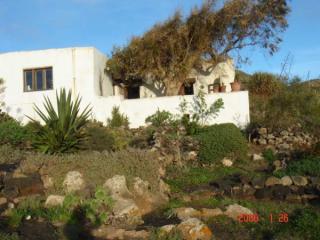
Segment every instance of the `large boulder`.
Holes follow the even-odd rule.
[[[306,186],[308,183],[308,179],[306,177],[300,176],[293,176],[291,177],[294,184],[294,185],[299,186]]]
[[[111,217],[111,221],[114,226],[125,228],[130,228],[137,225],[143,223],[142,218],[142,213],[136,203],[133,199],[133,195],[128,189],[125,176],[115,175],[115,176],[107,180],[104,185],[105,189],[110,192],[111,196],[114,201],[113,212],[113,216]],[[145,185],[140,182],[141,185],[137,184],[136,187],[138,192],[141,194],[145,186]]]
[[[233,205],[229,205],[224,213],[227,216],[235,220],[238,220],[238,217],[243,214],[253,214],[253,212],[249,209],[237,204],[231,204]]]
[[[280,179],[272,176],[268,178],[265,183],[265,186],[270,187],[268,186],[280,185],[282,184]]]
[[[63,182],[63,185],[65,192],[70,193],[82,190],[85,188],[85,183],[83,179],[83,177],[81,173],[77,171],[71,171],[67,173],[65,178]]]
[[[197,218],[201,216],[201,212],[193,208],[182,207],[180,208],[176,208],[174,211],[174,212],[179,219],[182,220],[186,220],[190,218]]]
[[[181,232],[183,240],[208,240],[212,239],[212,233],[208,226],[203,223],[203,222],[196,218],[190,218],[178,224],[177,229]]]
[[[121,175],[115,175],[115,176],[107,180],[104,184],[104,188],[105,188],[110,192],[111,196],[124,197],[132,197],[132,195],[129,191],[127,187],[126,179],[125,176]]]
[[[132,199],[127,199],[119,197],[119,198],[114,199],[115,201],[113,208],[113,212],[114,216],[113,215],[112,221],[113,225],[120,226],[125,228],[135,226],[143,223],[142,219],[142,215],[140,210],[136,204]]]
[[[283,186],[288,186],[292,185],[293,181],[292,180],[289,176],[285,176],[281,178],[281,182]]]
[[[45,205],[47,207],[62,206],[65,198],[64,196],[56,195],[49,195],[46,200]]]
[[[218,216],[223,214],[223,212],[220,208],[210,209],[206,208],[202,208],[201,211],[201,218],[203,219],[207,219]]]

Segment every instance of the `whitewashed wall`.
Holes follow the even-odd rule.
[[[83,106],[90,104],[93,109],[92,117],[105,123],[107,118],[111,116],[111,111],[114,106],[119,106],[121,111],[129,117],[130,123],[130,127],[134,128],[145,125],[145,118],[159,110],[168,110],[173,113],[178,113],[178,106],[182,99],[180,96],[166,97],[159,97],[124,100],[122,96],[112,96],[114,91],[111,80],[104,73],[104,69],[106,57],[94,48],[90,47],[86,48],[76,48],[54,49],[24,52],[17,52],[0,54],[0,78],[4,79],[6,89],[2,97],[6,105],[5,110],[12,116],[25,124],[28,120],[27,116],[38,119],[33,109],[34,103],[42,108],[44,96],[48,96],[55,103],[55,91],[61,88],[71,89],[74,95],[81,94]],[[223,99],[225,106],[216,119],[210,123],[224,123],[231,122],[241,127],[246,125],[249,121],[249,105],[248,92],[244,91],[243,92],[218,93],[205,96],[209,105],[219,98]],[[42,67],[53,67],[53,82],[54,90],[39,91],[33,92],[23,92],[23,70],[31,68],[39,68]],[[186,100],[191,101],[193,96],[185,96]],[[231,68],[228,76],[232,78],[232,70]]]
[[[167,110],[174,114],[179,113],[178,109],[183,97],[179,96],[136,99],[129,100],[121,98],[119,95],[114,97],[98,97],[91,103],[93,107],[93,117],[96,119],[105,123],[107,118],[111,115],[112,106],[119,106],[121,112],[126,114],[128,116],[130,123],[130,127],[134,128],[145,125],[145,119],[156,112],[158,108],[161,110]],[[244,127],[250,122],[249,113],[249,100],[247,91],[240,91],[242,92],[219,93],[206,95],[206,100],[208,104],[212,103],[221,97],[224,103],[224,107],[217,118],[212,120],[209,124],[220,123],[233,123],[240,127]],[[193,96],[183,96],[188,102],[192,102]]]
[[[104,74],[104,69],[106,60],[106,56],[101,53],[93,47],[85,47],[81,48],[74,48],[54,49],[30,51],[12,52],[0,54],[0,78],[4,78],[4,82],[5,91],[1,98],[5,103],[5,111],[20,121],[26,121],[25,115],[36,117],[33,110],[33,103],[42,104],[44,96],[48,96],[50,99],[55,100],[55,91],[64,88],[72,90],[74,96],[79,93],[85,102],[92,102],[96,95],[109,96],[113,94],[112,81]],[[40,68],[42,67],[53,67],[53,86],[54,90],[27,92],[23,91],[24,82],[23,75],[23,69]]]

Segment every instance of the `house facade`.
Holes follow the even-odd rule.
[[[121,111],[128,115],[132,127],[142,126],[146,117],[154,113],[157,109],[166,110],[177,113],[178,104],[182,101],[181,96],[164,97],[163,86],[158,86],[145,80],[141,85],[128,88],[113,84],[112,80],[105,72],[106,56],[93,47],[84,47],[80,48],[70,48],[15,52],[4,53],[0,54],[0,76],[4,81],[5,90],[0,99],[5,103],[4,110],[19,121],[28,122],[27,116],[38,119],[33,108],[35,104],[42,106],[44,95],[55,101],[56,90],[63,88],[72,91],[74,98],[78,93],[82,98],[83,106],[90,104],[93,109],[92,117],[103,122],[110,116],[113,106],[119,106]],[[234,79],[234,69],[232,60],[218,65],[210,74],[200,74],[194,71],[190,75],[190,84],[182,89],[181,95],[190,95],[185,97],[188,101],[192,101],[192,95],[197,93],[202,85],[209,103],[221,97],[224,101],[226,107],[215,121],[216,123],[231,122],[243,126],[249,122],[249,110],[248,95],[247,91],[237,92],[230,92],[230,84]],[[211,86],[217,79],[227,86],[227,93],[210,93]]]

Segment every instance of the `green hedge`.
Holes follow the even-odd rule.
[[[222,124],[205,127],[199,131],[199,133],[194,137],[198,140],[200,145],[199,154],[199,158],[201,162],[208,163],[213,163],[217,162],[221,160],[225,157],[230,157],[234,159],[245,159],[247,152],[248,148],[246,140],[239,129],[233,124]]]
[[[20,125],[20,123],[14,120],[10,120],[6,121],[0,122],[0,144],[5,144],[18,145],[26,143],[26,141],[30,139],[30,132],[24,127]]]

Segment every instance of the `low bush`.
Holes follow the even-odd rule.
[[[290,223],[288,226],[286,226],[289,232],[300,237],[301,237],[301,239],[311,240],[315,240],[319,239],[320,233],[320,213],[311,209],[307,208],[303,208],[305,209],[299,209],[293,212]]]
[[[267,160],[271,165],[276,159],[276,156],[273,151],[274,150],[268,149],[267,149],[263,151],[262,154],[262,155],[266,161]]]
[[[89,122],[85,128],[85,132],[87,136],[86,140],[84,143],[84,148],[90,150],[99,151],[103,151],[105,150],[110,151],[114,150],[115,141],[114,136],[108,129],[108,128],[104,127],[102,123],[96,122]]]
[[[270,128],[274,130],[289,128],[299,123],[304,129],[317,134],[320,128],[320,113],[318,109],[320,108],[320,98],[319,91],[310,85],[300,81],[295,78],[286,83],[280,80],[278,76],[266,73],[255,73],[251,78],[248,84],[249,85],[250,101],[250,112],[251,122],[258,125]]]
[[[111,128],[121,128],[119,127],[128,128],[129,126],[129,121],[128,117],[124,114],[120,113],[119,107],[113,107],[111,114],[111,118],[108,118],[107,121],[107,126]]]
[[[201,162],[206,163],[216,163],[221,160],[225,157],[229,157],[235,159],[242,159],[242,160],[246,158],[248,148],[246,140],[239,129],[233,124],[220,124],[218,125],[214,125],[202,128],[199,132],[195,137],[199,142],[200,146],[199,153],[199,158]]]
[[[26,143],[30,138],[31,137],[31,133],[24,127],[18,122],[10,119],[11,120],[0,122],[0,144],[10,144],[14,146],[22,145]]]
[[[17,208],[13,209],[9,212],[9,225],[13,227],[18,227],[22,220],[28,216],[30,216],[33,218],[43,218],[51,222],[76,223],[84,219],[78,219],[79,215],[74,213],[81,210],[81,217],[90,222],[93,226],[97,226],[105,223],[108,218],[108,214],[110,213],[113,202],[111,198],[103,188],[97,188],[93,197],[91,198],[82,198],[76,195],[72,194],[66,195],[63,203],[61,206],[57,206],[46,208],[40,198],[27,198],[19,204]]]
[[[10,120],[14,120],[10,115],[5,112],[3,112],[0,108],[0,123],[5,122]]]
[[[320,177],[320,157],[307,157],[309,158],[305,158],[297,160],[293,160],[289,161],[287,166],[285,169],[277,171],[275,174],[277,176],[283,176],[288,175],[292,176],[296,175],[309,176]]]
[[[169,112],[164,110],[160,111],[159,108],[154,114],[147,117],[145,121],[146,123],[150,123],[155,127],[161,127],[161,126],[170,124],[173,120],[173,115]]]
[[[248,82],[247,86],[250,93],[256,95],[268,97],[275,94],[277,92],[281,90],[285,85],[282,81],[279,80],[279,77],[271,73],[263,72],[258,72],[253,74]]]

